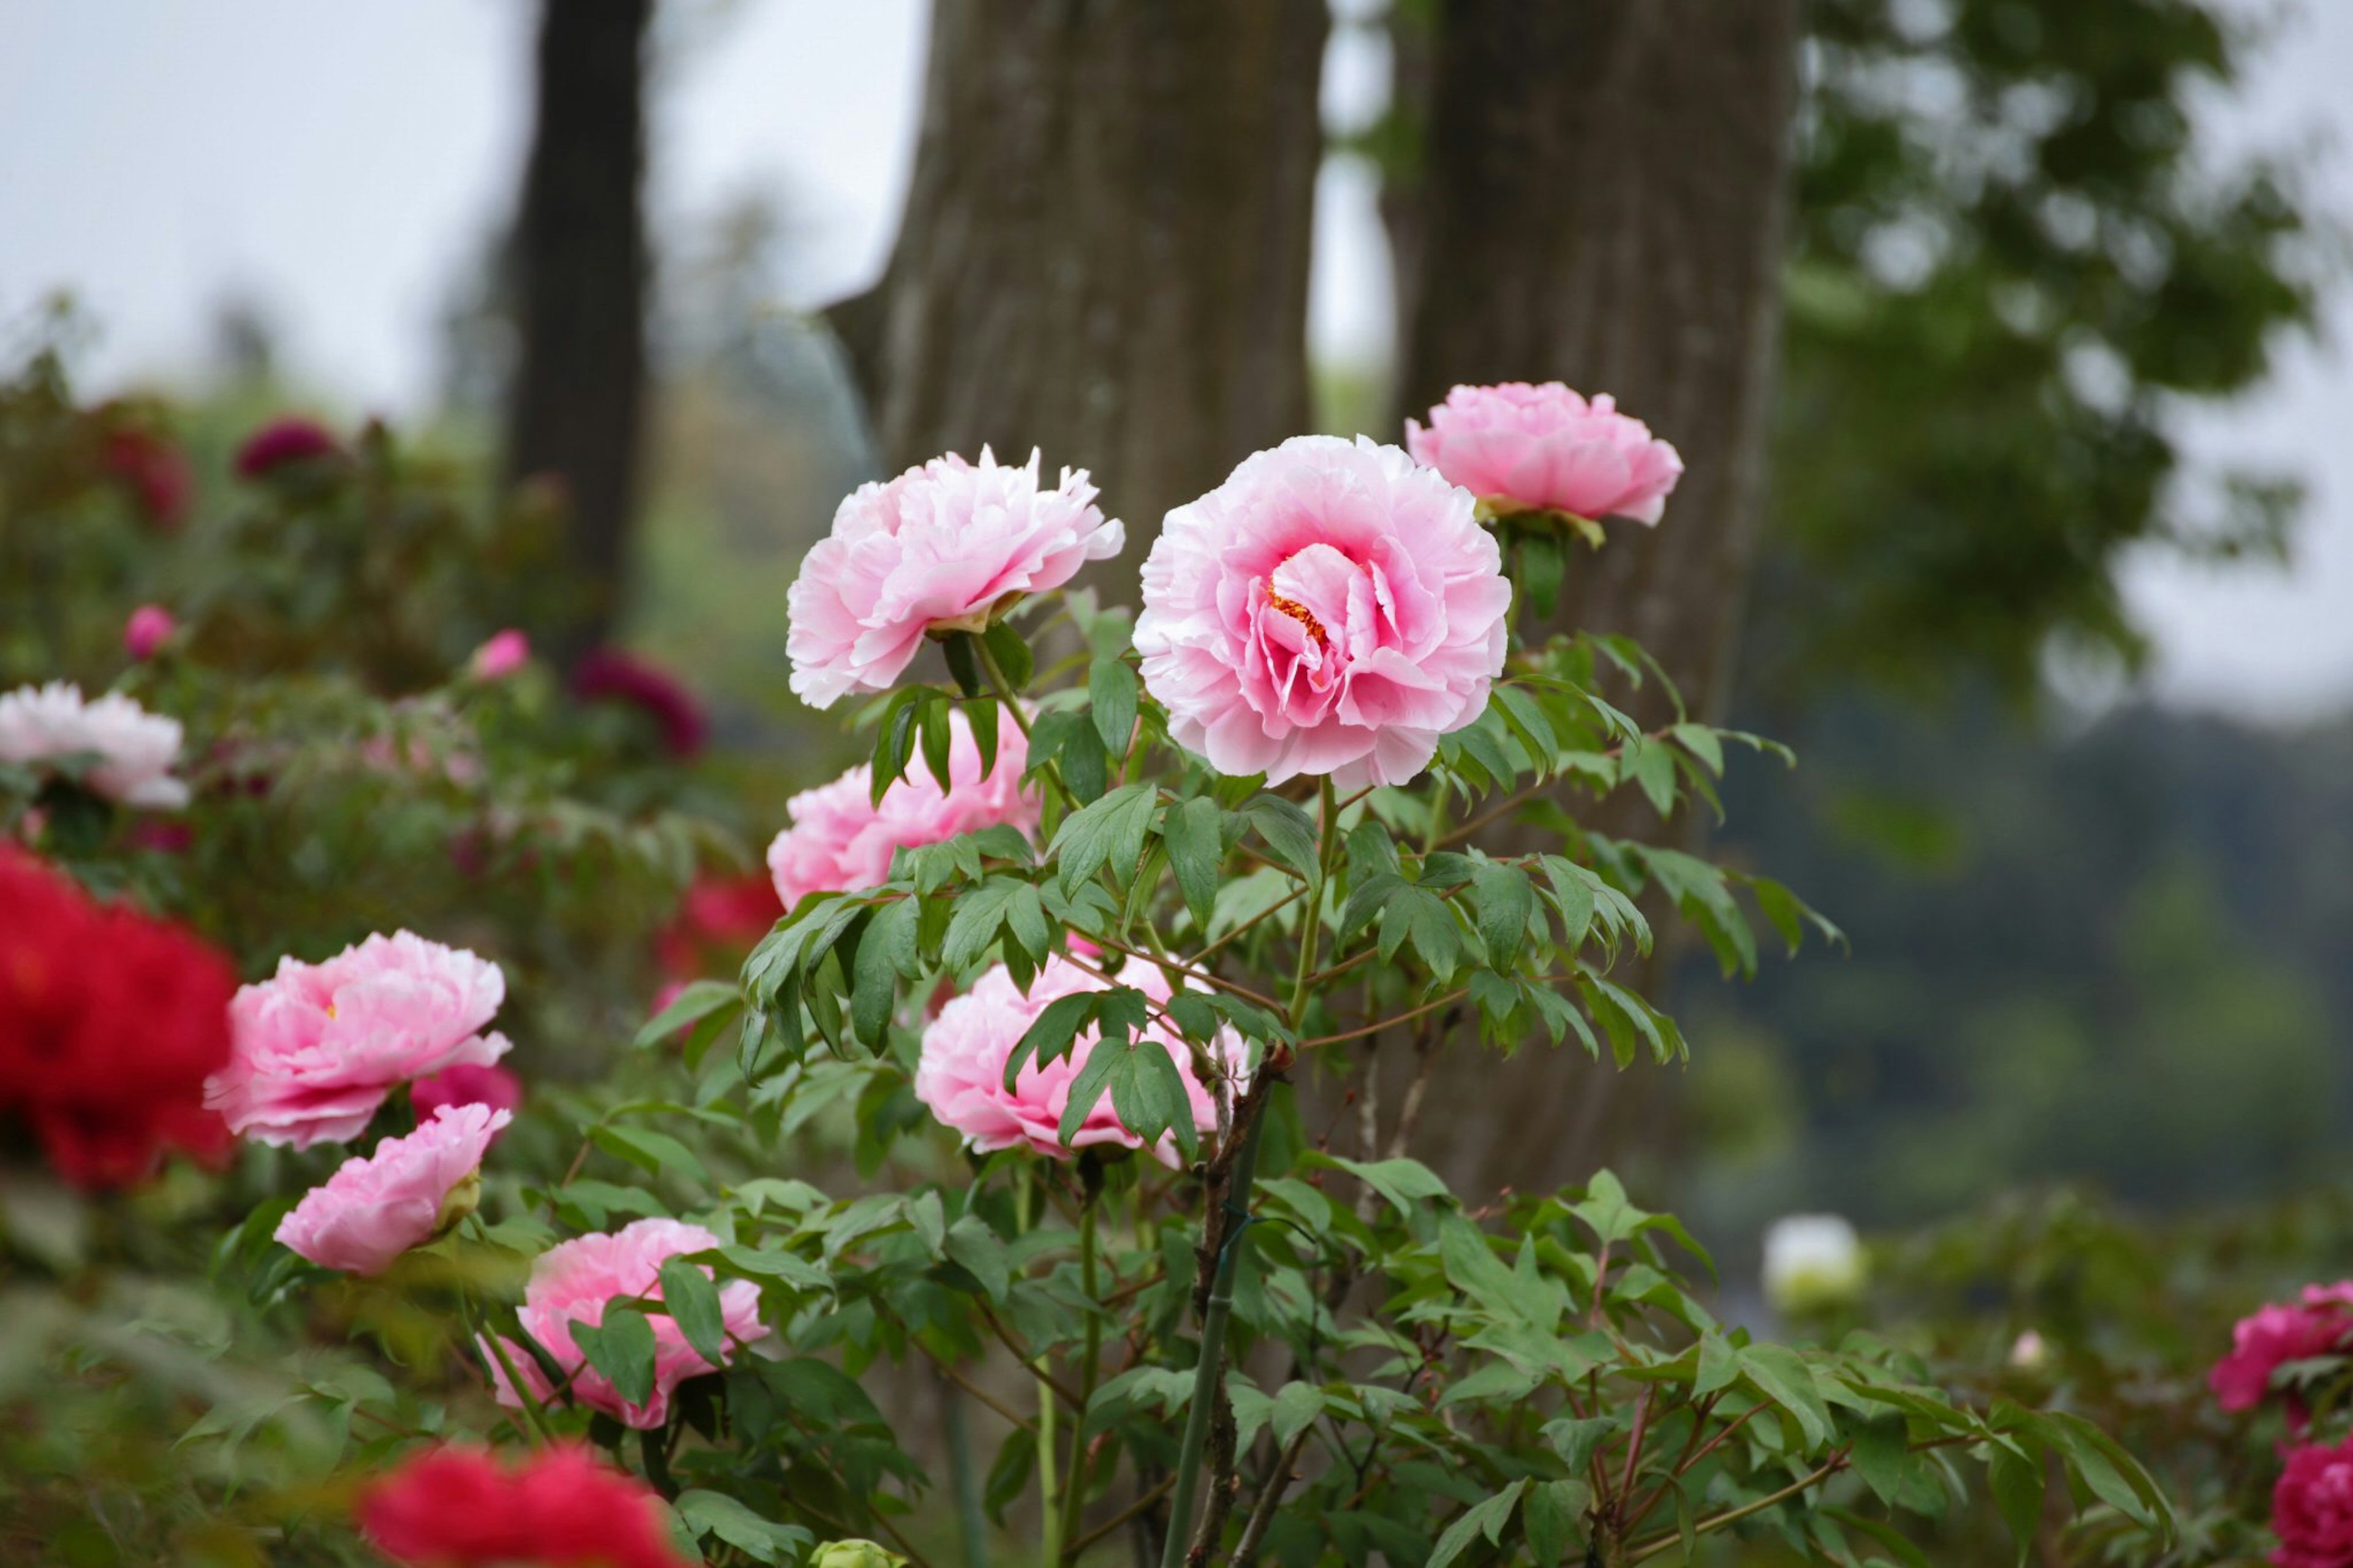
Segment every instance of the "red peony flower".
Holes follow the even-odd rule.
[[[228,1005],[237,980],[227,958],[182,929],[123,907],[97,904],[69,881],[27,856],[0,847],[0,1112],[12,1112],[33,1131],[59,1175],[82,1189],[120,1187],[145,1179],[171,1148],[208,1159],[225,1154],[232,1140],[224,1121],[203,1105],[203,1079],[228,1060]]]
[[[674,980],[693,979],[734,967],[785,912],[770,878],[756,872],[741,877],[700,877],[685,894],[677,915],[656,934],[656,951],[664,973]]]
[[[367,1489],[356,1510],[362,1530],[378,1551],[417,1568],[487,1568],[492,1564],[543,1564],[553,1568],[689,1568],[692,1561],[670,1545],[656,1494],[634,1479],[598,1464],[583,1447],[558,1447],[530,1456],[511,1470],[484,1450],[446,1446],[426,1450]]]
[[[586,701],[612,701],[636,707],[651,718],[660,730],[666,751],[680,760],[691,759],[702,751],[708,741],[708,720],[700,704],[681,682],[663,670],[624,651],[609,647],[594,649],[583,656],[573,671],[570,683],[574,696]]]
[[[2311,1444],[2291,1450],[2274,1492],[2272,1526],[2280,1542],[2268,1559],[2277,1568],[2344,1568],[2353,1562],[2353,1439],[2333,1447]]]
[[[174,444],[150,431],[125,424],[105,433],[102,459],[105,469],[126,489],[149,522],[164,532],[175,531],[185,521],[195,489],[194,474],[186,457]]]
[[[343,449],[335,436],[318,422],[302,416],[288,416],[271,421],[251,433],[237,452],[234,468],[239,476],[252,480],[262,478],[290,464],[332,455],[340,455]]]

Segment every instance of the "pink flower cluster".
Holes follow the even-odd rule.
[[[406,1137],[383,1139],[372,1157],[350,1159],[324,1184],[313,1189],[280,1222],[275,1239],[321,1267],[363,1275],[380,1274],[405,1252],[433,1238],[471,1212],[479,1187],[479,1170],[491,1140],[512,1120],[510,1112],[478,1103],[443,1108]]]
[[[1511,591],[1494,539],[1478,523],[1472,497],[1392,446],[1303,436],[1245,459],[1219,489],[1170,512],[1143,572],[1143,606],[1133,635],[1146,689],[1168,710],[1171,737],[1229,775],[1265,774],[1270,784],[1301,774],[1333,776],[1341,786],[1406,784],[1430,763],[1440,737],[1476,721],[1504,665]]]
[[[572,1396],[634,1428],[659,1428],[667,1422],[670,1397],[680,1382],[718,1368],[691,1348],[672,1319],[661,1314],[649,1317],[656,1341],[654,1385],[644,1403],[627,1402],[608,1378],[589,1366],[573,1334],[575,1323],[601,1324],[607,1302],[634,1296],[661,1300],[659,1269],[666,1259],[718,1247],[721,1238],[700,1226],[668,1219],[638,1219],[617,1233],[588,1235],[557,1245],[535,1260],[519,1316],[523,1329],[565,1370]],[[758,1317],[758,1289],[749,1281],[733,1280],[719,1288],[723,1330],[730,1341],[750,1342],[770,1332]],[[550,1400],[556,1391],[527,1351],[510,1341],[501,1341],[506,1355],[536,1400]],[[489,1355],[500,1402],[519,1408],[522,1401],[496,1354]]]
[[[1502,511],[1554,510],[1590,519],[1617,514],[1654,526],[1683,468],[1673,447],[1652,437],[1644,423],[1619,413],[1609,394],[1588,401],[1558,381],[1536,385],[1522,383],[1456,387],[1430,412],[1428,427],[1408,420],[1408,446],[1414,457]]]
[[[1049,1004],[1064,995],[1109,988],[1104,979],[1060,956],[1050,957],[1024,997],[1002,964],[987,973],[968,992],[944,1005],[923,1034],[913,1092],[942,1123],[963,1134],[969,1147],[982,1152],[1025,1146],[1049,1157],[1068,1159],[1080,1147],[1100,1144],[1138,1149],[1142,1141],[1119,1121],[1108,1093],[1099,1100],[1067,1146],[1060,1142],[1060,1127],[1074,1080],[1092,1052],[1098,1031],[1082,1031],[1071,1054],[1041,1068],[1033,1060],[1024,1065],[1009,1092],[1004,1085],[1004,1071],[1015,1047]],[[1188,1049],[1155,1022],[1145,1033],[1175,1058],[1199,1131],[1216,1127],[1216,1100],[1194,1071]],[[1117,973],[1118,982],[1165,1003],[1171,992],[1157,966],[1132,958]],[[1246,1064],[1240,1037],[1226,1030],[1219,1045],[1225,1067],[1238,1079]],[[1173,1136],[1153,1152],[1165,1163],[1176,1163]]]
[[[1038,821],[1040,802],[1018,782],[1027,763],[1027,742],[1015,724],[1001,722],[993,769],[983,779],[978,744],[961,711],[951,716],[950,786],[944,790],[920,758],[887,790],[879,806],[871,802],[871,769],[861,763],[829,784],[794,796],[786,806],[791,825],[776,836],[766,855],[776,894],[787,910],[811,892],[850,891],[876,886],[887,880],[894,849],[932,844],[997,824],[1013,824],[1028,833]]]
[[[391,1092],[403,1083],[460,1065],[489,1066],[510,1049],[503,1035],[483,1032],[504,998],[504,977],[495,963],[401,931],[389,938],[378,934],[315,966],[283,957],[272,980],[241,987],[230,1006],[234,1042],[231,1062],[206,1082],[206,1104],[222,1113],[236,1132],[257,1141],[304,1148],[322,1141],[343,1142],[357,1137]]]
[[[2254,1407],[2268,1394],[2273,1373],[2286,1363],[2353,1349],[2353,1280],[2327,1286],[2307,1285],[2295,1303],[2270,1303],[2234,1325],[2232,1352],[2212,1369],[2209,1382],[2218,1402],[2226,1411],[2242,1411]]]
[[[885,690],[905,671],[927,633],[977,631],[1020,596],[1061,586],[1087,562],[1114,556],[1124,542],[1123,524],[1102,516],[1085,470],[1064,469],[1056,489],[1041,489],[1038,452],[1022,467],[1001,466],[985,447],[977,466],[950,453],[890,480],[864,485],[840,503],[828,536],[813,548],[788,593],[790,689],[813,707],[826,709],[852,690]]]
[[[600,1463],[582,1446],[559,1445],[530,1454],[510,1468],[488,1452],[453,1446],[438,1446],[414,1457],[367,1488],[357,1503],[357,1521],[371,1544],[395,1561],[419,1568],[688,1568],[696,1562],[671,1545],[661,1500],[642,1482]]]

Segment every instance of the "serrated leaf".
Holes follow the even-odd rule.
[[[1013,1092],[1022,1067],[1033,1058],[1040,1067],[1071,1055],[1078,1031],[1092,1020],[1103,994],[1096,992],[1076,992],[1053,999],[1045,1007],[1027,1029],[1008,1057],[1002,1080],[1007,1092]]]

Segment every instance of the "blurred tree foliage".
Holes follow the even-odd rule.
[[[2292,169],[2261,156],[2227,157],[2197,122],[2209,97],[2243,88],[2263,37],[2210,0],[1822,0],[1811,5],[1772,511],[1746,663],[1751,688],[1784,691],[1827,670],[1859,668],[1909,689],[1945,688],[1957,674],[1988,678],[2013,696],[2032,689],[2041,654],[2054,637],[2130,661],[2143,651],[2114,577],[2127,547],[2154,542],[2209,557],[2282,554],[2297,488],[2283,476],[2234,469],[2189,483],[2168,416],[2183,400],[2227,397],[2260,382],[2284,333],[2308,328],[2335,231],[2295,196]]]

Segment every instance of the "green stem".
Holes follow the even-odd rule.
[[[1208,1442],[1210,1423],[1219,1386],[1225,1335],[1231,1307],[1234,1280],[1241,1251],[1232,1215],[1228,1215],[1202,1326],[1201,1345],[1171,1500],[1170,1527],[1163,1547],[1161,1568],[1181,1568],[1188,1550],[1201,1465]],[[1228,1193],[1247,1195],[1251,1187],[1264,1121],[1265,1094],[1260,1094],[1229,1176]]]
[[[1102,1323],[1098,1307],[1097,1197],[1091,1192],[1082,1204],[1080,1225],[1080,1242],[1082,1281],[1088,1310],[1084,1334],[1084,1354],[1081,1368],[1079,1426],[1074,1431],[1062,1490],[1061,1541],[1076,1540],[1084,1503],[1084,1415],[1092,1397],[1100,1368]]]

